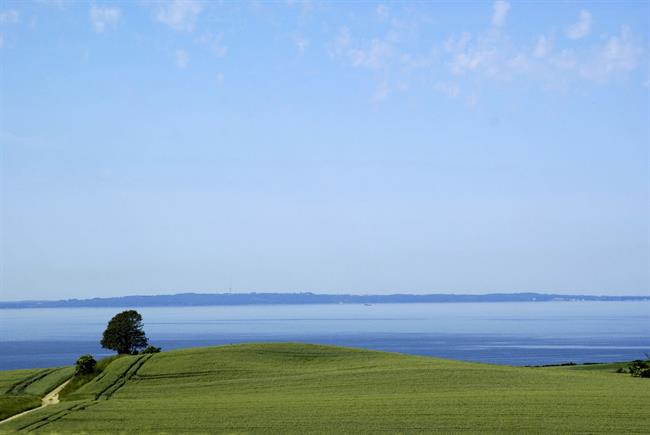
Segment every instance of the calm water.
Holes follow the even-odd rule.
[[[626,360],[643,357],[643,352],[650,352],[650,301],[637,302],[579,302],[411,304],[341,305],[286,305],[266,306],[138,308],[144,319],[145,329],[151,343],[167,350],[182,347],[256,341],[289,341],[331,344],[483,362],[517,365]],[[38,309],[0,310],[0,369],[42,367],[72,364],[80,354],[90,353],[99,357],[110,354],[99,346],[98,341],[109,319],[122,309],[114,308],[75,308],[71,309]]]

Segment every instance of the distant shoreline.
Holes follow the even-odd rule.
[[[643,301],[650,300],[650,296],[605,296],[583,295],[567,295],[540,293],[495,293],[479,295],[457,294],[423,294],[358,295],[344,294],[319,294],[307,292],[305,293],[183,293],[168,295],[154,295],[148,296],[140,295],[105,298],[50,300],[0,301],[0,309],[55,308],[127,307],[170,307],[215,306],[274,305],[339,304],[375,304],[398,303],[472,303],[505,302],[596,301]]]

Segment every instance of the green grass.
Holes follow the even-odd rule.
[[[603,370],[576,370],[572,367],[554,368],[527,368],[489,365],[336,347],[281,343],[277,344],[251,344],[189,349],[142,356],[126,356],[113,362],[98,376],[69,395],[64,402],[35,412],[0,427],[0,431],[25,430],[59,433],[113,433],[121,430],[133,433],[324,433],[352,433],[375,432],[402,433],[434,432],[515,433],[646,433],[650,423],[650,381]]]
[[[28,409],[40,406],[41,402],[41,397],[72,376],[73,371],[73,367],[61,367],[63,368],[19,370],[0,371],[0,420]]]
[[[94,372],[92,373],[80,375],[75,375],[59,394],[60,400],[69,400],[74,397],[75,393],[84,386],[84,385],[104,376],[103,372],[109,365],[119,358],[121,358],[125,355],[117,355],[105,358],[98,361]]]

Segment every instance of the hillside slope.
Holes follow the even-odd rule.
[[[74,367],[62,367],[60,368],[0,371],[0,420],[28,409],[34,408],[41,405],[41,397],[72,376],[74,371]],[[4,429],[0,426],[0,430]]]
[[[67,400],[1,426],[0,431],[84,432],[91,433],[126,431],[134,433],[158,432],[301,433],[309,432],[352,433],[382,431],[409,433],[439,431],[501,432],[644,433],[650,425],[650,384],[647,380],[601,371],[584,371],[497,366],[326,346],[280,343],[276,344],[252,344],[190,349],[147,355],[121,358],[110,364],[99,377],[68,396]]]

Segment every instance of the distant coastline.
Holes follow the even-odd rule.
[[[49,300],[0,301],[0,309],[39,308],[133,307],[202,306],[274,305],[299,304],[370,304],[393,303],[420,303],[535,302],[564,301],[635,301],[650,300],[650,296],[605,296],[583,295],[567,295],[540,293],[497,293],[477,295],[459,294],[399,294],[377,295],[325,294],[305,293],[183,293],[168,295],[138,295],[118,297],[83,299]]]

